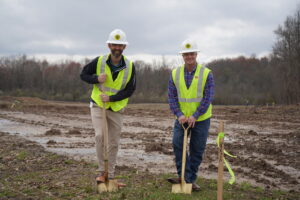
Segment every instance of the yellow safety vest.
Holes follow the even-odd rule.
[[[132,73],[132,61],[128,60],[124,55],[124,59],[126,64],[126,68],[120,71],[119,72],[117,78],[113,80],[111,71],[109,67],[106,63],[106,62],[109,57],[109,55],[104,55],[106,56],[101,56],[98,58],[96,72],[97,75],[100,75],[100,73],[104,73],[107,75],[106,80],[104,83],[104,93],[109,96],[116,94],[116,93],[125,88],[131,77]],[[109,102],[105,103],[105,105],[106,109],[112,108],[111,109],[116,112],[121,110],[122,109],[126,106],[128,102],[128,98],[127,98],[120,101],[113,102]],[[98,106],[102,108],[103,107],[103,103],[100,97],[102,93],[100,89],[100,84],[94,84],[93,86],[93,90],[91,96],[93,100]]]
[[[209,73],[211,70],[199,64],[198,64],[192,81],[190,86],[187,90],[187,88],[184,77],[184,66],[179,67],[173,70],[172,73],[172,78],[177,90],[178,98],[180,109],[185,116],[188,117],[192,116],[197,109],[203,97],[205,84]],[[212,115],[212,104],[210,104],[206,112],[197,119],[196,121],[203,121],[211,117]]]

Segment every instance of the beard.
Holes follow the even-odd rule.
[[[123,51],[121,50],[111,50],[111,54],[115,57],[116,57],[116,58],[121,56]]]

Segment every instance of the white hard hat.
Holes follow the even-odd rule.
[[[126,38],[126,34],[121,30],[120,29],[116,29],[112,31],[109,36],[108,41],[107,39],[106,43],[117,44],[122,44],[127,45],[128,43]]]
[[[200,51],[197,46],[196,42],[190,39],[186,39],[181,45],[181,51],[179,52],[180,54],[194,52],[198,52]]]

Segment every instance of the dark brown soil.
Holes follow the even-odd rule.
[[[62,134],[60,130],[56,129],[51,129],[45,132],[46,137],[47,136],[60,135]]]

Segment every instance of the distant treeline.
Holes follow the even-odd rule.
[[[278,103],[283,104],[296,103],[300,100],[290,98],[285,90],[285,82],[282,69],[284,68],[276,58],[251,58],[239,57],[232,59],[221,59],[208,63],[206,66],[212,70],[215,80],[215,104],[255,104]],[[79,75],[82,69],[83,65],[75,62],[68,62],[60,64],[50,64],[45,61],[41,62],[26,58],[26,56],[21,57],[7,58],[0,58],[0,95],[27,96],[39,97],[44,99],[74,101],[88,101],[90,97],[92,86],[80,80]],[[153,66],[140,61],[135,62],[137,78],[137,88],[130,101],[135,103],[150,102],[154,103],[167,102],[167,93],[168,81],[172,70],[166,66]],[[300,91],[294,90],[299,95]],[[296,87],[295,83],[292,88]]]
[[[236,58],[218,59],[206,64],[206,66],[212,70],[215,81],[215,93],[214,104],[221,104],[293,104],[300,103],[300,10],[299,7],[295,15],[287,18],[283,26],[279,26],[275,33],[277,36],[277,40],[273,47],[273,51],[268,57],[260,58],[253,57],[249,58],[241,56]],[[0,95],[30,96],[53,100],[82,101],[89,101],[92,86],[80,80],[79,75],[84,64],[71,61],[59,64],[50,64],[46,61],[38,61],[28,58],[24,55],[15,57],[0,57]],[[142,61],[136,61],[137,89],[129,102],[136,103],[150,102],[154,103],[167,102],[167,89],[171,71],[170,67],[164,62],[158,66],[158,64],[147,64]]]

